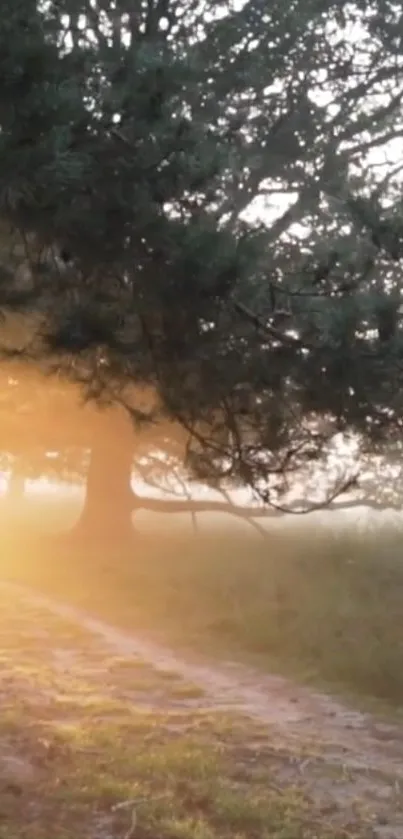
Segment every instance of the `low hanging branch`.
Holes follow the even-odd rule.
[[[287,506],[282,506],[270,500],[267,505],[258,507],[238,505],[232,503],[228,497],[226,501],[200,500],[190,499],[182,500],[175,500],[144,497],[133,494],[133,510],[143,509],[154,513],[219,513],[226,514],[240,518],[252,523],[253,519],[275,517],[279,514],[294,514],[303,515],[325,509],[341,495],[358,486],[358,474],[356,473],[337,484],[333,490],[322,501],[306,503],[302,510],[298,508],[302,500],[298,500]]]
[[[321,501],[317,502],[311,502],[300,509],[298,505],[304,503],[302,499],[293,503],[292,507],[285,507],[274,502],[269,502],[272,509],[280,514],[307,515],[307,514],[323,510],[327,508],[341,495],[347,492],[351,489],[358,487],[358,474],[349,477],[336,485],[334,489]]]

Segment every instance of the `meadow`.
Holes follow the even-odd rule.
[[[78,510],[65,502],[43,497],[30,502],[31,525],[3,528],[2,576],[19,580],[75,603],[119,626],[143,632],[178,646],[215,656],[246,660],[265,670],[287,674],[305,682],[367,702],[377,701],[398,710],[403,692],[403,535],[398,519],[359,526],[354,520],[330,526],[332,519],[293,519],[293,523],[268,526],[266,537],[224,521],[209,528],[208,523],[197,533],[179,526],[164,528],[164,521],[150,519],[129,543],[108,547],[69,543],[57,531],[74,523]],[[33,530],[32,523],[53,523],[53,534]]]

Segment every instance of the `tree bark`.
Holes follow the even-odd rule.
[[[134,496],[131,485],[133,449],[126,439],[120,444],[116,441],[103,444],[99,442],[95,443],[91,451],[89,467],[87,473],[86,496],[80,518],[70,534],[89,544],[114,544],[133,538],[134,534],[131,517],[134,505]]]

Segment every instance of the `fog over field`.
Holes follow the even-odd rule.
[[[335,529],[352,524],[364,529],[391,524],[398,526],[403,520],[398,498],[394,501],[394,505],[375,508],[372,502],[367,503],[353,492],[342,496],[327,508],[302,515],[276,513],[268,510],[266,517],[251,519],[264,531],[305,526],[309,529],[317,523]],[[22,519],[27,518],[36,529],[67,529],[78,519],[84,503],[85,486],[39,479],[25,481],[24,501],[20,503],[17,515]],[[232,532],[247,532],[251,530],[251,522],[240,517],[218,512],[198,512],[193,519],[190,513],[178,512],[160,513],[140,509],[134,515],[136,530],[146,533],[164,532],[171,533],[199,531],[205,533],[212,529],[228,529]],[[221,495],[196,484],[192,489],[192,499],[204,501],[222,501]],[[133,487],[139,495],[175,500],[175,496],[157,491],[133,480]],[[231,494],[232,503],[242,506],[250,504],[250,495],[239,489]],[[7,476],[4,472],[0,479],[0,499],[4,504],[7,488]]]

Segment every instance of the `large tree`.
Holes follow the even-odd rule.
[[[64,482],[85,485],[85,501],[79,518],[70,535],[76,543],[109,545],[127,541],[135,535],[137,512],[145,511],[161,514],[185,514],[192,516],[193,526],[198,528],[199,514],[228,514],[241,518],[263,535],[262,520],[270,513],[265,504],[256,505],[240,500],[231,481],[220,482],[220,493],[203,492],[192,480],[193,475],[184,463],[186,436],[174,425],[147,427],[134,434],[132,425],[122,409],[110,408],[102,410],[90,403],[83,404],[79,391],[59,378],[45,378],[21,364],[2,365],[0,384],[0,467],[10,473],[7,503],[1,505],[1,513],[5,515],[5,523],[15,529],[16,516],[21,527],[29,510],[30,496],[22,503],[23,482],[27,479],[47,478],[56,483]],[[354,495],[337,499],[338,508],[359,503],[359,498],[379,509],[387,505],[401,506],[401,489],[395,463],[383,461],[378,465],[382,474],[387,476],[384,482],[360,480],[360,490],[353,486]],[[322,506],[326,496],[325,486],[318,498],[317,487],[335,466],[330,457],[328,464],[319,468],[314,463],[290,485],[294,491],[283,497],[281,509],[300,512]],[[369,477],[377,466],[371,457],[365,467]],[[338,462],[336,473],[343,469]],[[44,518],[41,526],[47,526]]]
[[[284,486],[284,476],[310,458],[322,454],[335,431],[351,429],[374,441],[400,432],[401,408],[400,264],[403,253],[400,167],[373,157],[375,150],[387,153],[402,136],[403,69],[400,8],[386,0],[369,3],[296,0],[290,5],[250,0],[244,3],[186,3],[182,0],[99,2],[12,0],[0,23],[0,199],[5,238],[15,249],[4,256],[1,304],[9,311],[25,311],[17,346],[28,357],[52,365],[84,386],[88,395],[124,404],[136,422],[152,424],[175,421],[185,431],[187,460],[194,473],[215,484],[233,480],[250,485],[269,503]],[[23,244],[30,271],[23,274],[18,236]],[[16,332],[14,319],[8,324],[8,354]]]
[[[83,403],[77,390],[56,377],[45,378],[21,364],[3,364],[0,385],[0,465],[9,475],[6,515],[13,513],[10,523],[14,526],[15,515],[23,519],[30,503],[22,504],[22,489],[26,479],[46,478],[56,483],[84,484],[86,489],[84,505],[74,532],[75,538],[101,542],[125,540],[132,534],[133,515],[140,510],[159,512],[226,512],[249,519],[267,512],[235,504],[224,490],[219,500],[208,498],[204,501],[193,497],[192,476],[184,466],[185,436],[172,426],[156,429],[144,428],[141,433],[134,434],[130,419],[122,408],[110,407],[103,411],[89,402]],[[162,491],[162,496],[155,498],[155,489]]]

